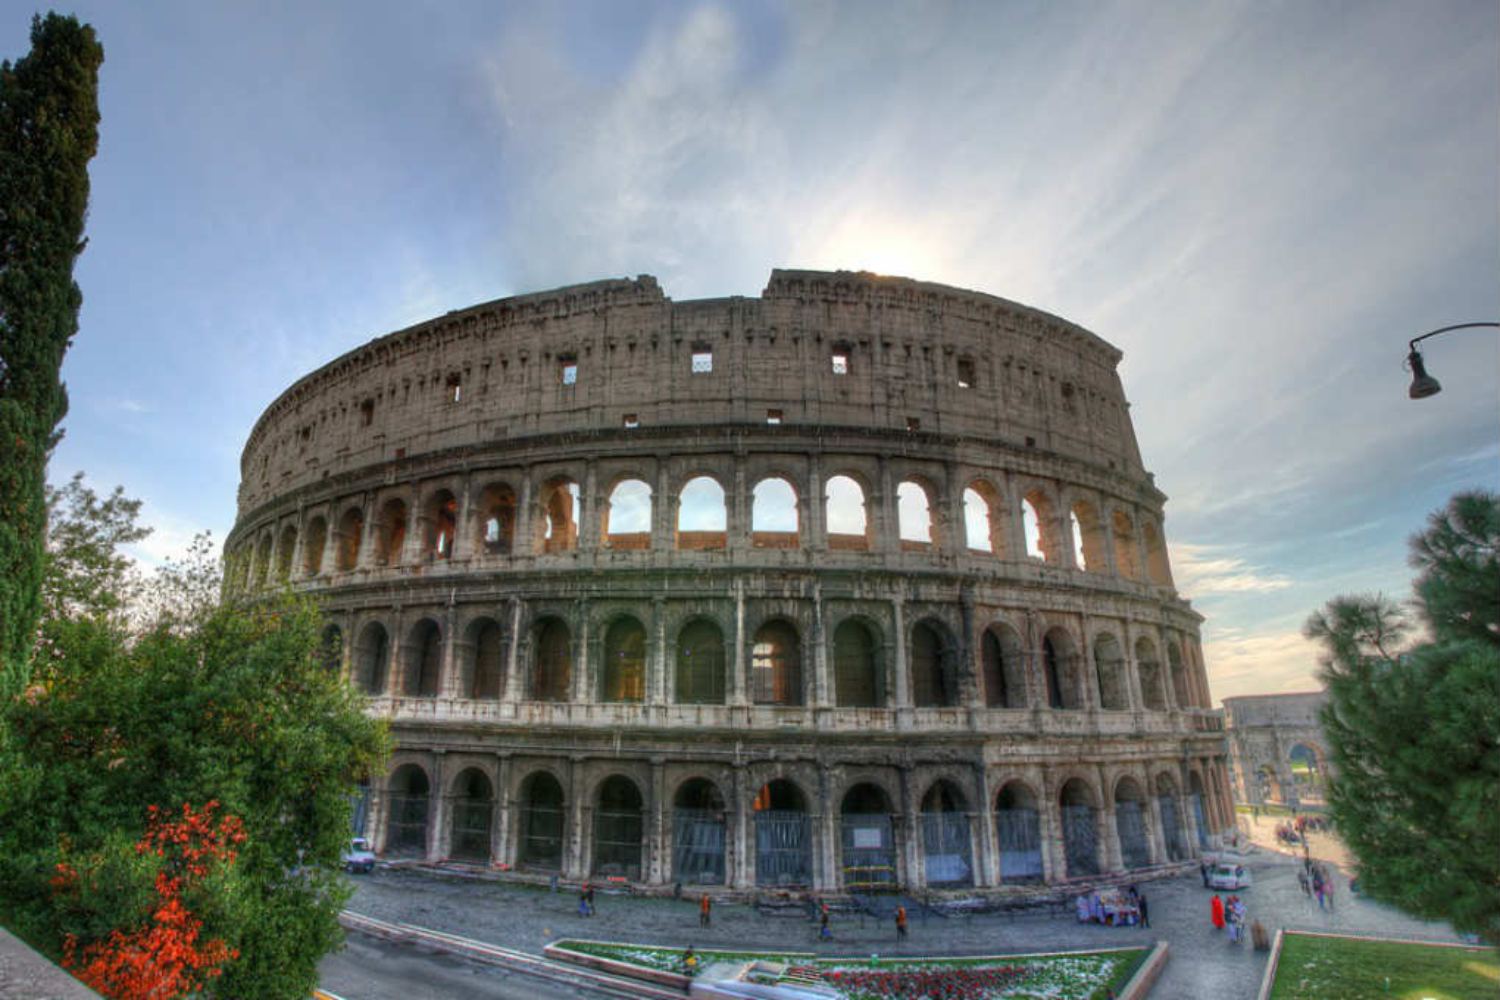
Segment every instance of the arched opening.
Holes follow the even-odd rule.
[[[510,554],[513,550],[516,524],[517,503],[514,491],[508,484],[497,483],[486,486],[481,493],[478,507],[479,537],[484,553],[492,555]]]
[[[1146,521],[1142,523],[1142,536],[1146,553],[1146,562],[1148,574],[1151,583],[1163,586],[1172,586],[1172,581],[1166,549],[1159,532],[1151,522]]]
[[[1324,797],[1325,770],[1322,764],[1322,756],[1316,748],[1308,744],[1299,742],[1292,747],[1289,754],[1290,771],[1297,790],[1299,801],[1317,800],[1321,801]]]
[[[452,830],[450,842],[450,855],[455,859],[487,863],[491,856],[491,836],[494,808],[493,786],[487,776],[479,770],[470,768],[461,773],[455,782],[452,806]]]
[[[621,617],[612,622],[605,634],[602,662],[600,700],[606,702],[643,702],[645,691],[646,631],[640,622],[630,617]]]
[[[761,480],[752,490],[752,546],[758,548],[793,549],[799,546],[799,522],[796,491],[786,479],[775,477]]]
[[[1094,661],[1100,697],[1100,707],[1107,710],[1128,710],[1130,706],[1125,673],[1125,663],[1120,644],[1113,634],[1107,632],[1097,635],[1094,642]]]
[[[726,811],[723,799],[715,785],[706,779],[692,778],[680,785],[674,800],[673,825],[673,875],[677,881],[687,884],[719,885],[725,882],[726,858]]]
[[[604,544],[614,550],[647,550],[651,544],[652,492],[648,484],[638,479],[623,479],[611,489],[604,513]]]
[[[1075,564],[1078,569],[1096,573],[1107,572],[1104,533],[1094,504],[1084,500],[1074,502],[1070,512],[1070,521],[1075,547]]]
[[[614,775],[605,780],[599,788],[594,818],[593,874],[605,878],[623,878],[629,881],[640,881],[643,835],[643,805],[641,793],[634,782],[621,775]]]
[[[1200,852],[1209,848],[1209,837],[1210,833],[1205,813],[1203,784],[1200,774],[1196,771],[1189,771],[1189,786],[1188,805],[1196,827],[1198,844]]]
[[[457,523],[457,500],[450,491],[444,489],[438,491],[428,498],[423,511],[423,558],[428,561],[441,561],[451,559],[453,555]]]
[[[500,698],[503,690],[505,655],[504,635],[498,623],[488,618],[481,618],[470,624],[467,633],[467,644],[470,653],[462,689],[469,698],[479,700],[495,700]]]
[[[865,491],[858,481],[846,475],[839,475],[828,479],[825,488],[826,527],[828,546],[831,550],[864,551],[870,549],[870,538]]]
[[[716,480],[707,476],[699,476],[687,481],[680,494],[675,547],[680,550],[714,550],[726,548],[727,535],[727,514],[724,489]]]
[[[1187,845],[1178,811],[1178,791],[1174,780],[1169,774],[1163,773],[1156,778],[1156,792],[1164,839],[1169,860],[1174,861],[1182,860],[1189,856]]]
[[[400,766],[391,776],[389,787],[387,854],[424,856],[427,848],[427,830],[430,802],[430,786],[426,773],[414,763]]]
[[[329,625],[324,628],[319,642],[318,662],[325,671],[335,674],[341,672],[343,656],[343,637],[341,629],[336,625]]]
[[[1117,570],[1120,575],[1131,580],[1139,580],[1141,576],[1138,546],[1133,522],[1128,514],[1121,510],[1115,510],[1112,516],[1115,553]]]
[[[567,625],[559,618],[545,618],[538,622],[535,629],[531,700],[550,702],[563,702],[571,700],[571,636]]]
[[[408,697],[434,697],[438,695],[441,681],[442,655],[442,636],[439,627],[430,619],[422,619],[412,628],[405,651],[406,655],[405,671],[402,695]]]
[[[1175,702],[1178,708],[1186,708],[1191,706],[1192,702],[1188,689],[1188,683],[1182,655],[1177,642],[1170,638],[1167,643],[1167,652],[1169,669]]]
[[[1048,563],[1058,563],[1063,550],[1057,537],[1058,527],[1051,498],[1042,490],[1036,489],[1026,494],[1022,500],[1022,525],[1028,557]]]
[[[885,704],[883,677],[878,665],[876,653],[876,641],[871,630],[861,623],[852,619],[843,621],[834,631],[834,664],[836,704],[841,707],[879,707]]]
[[[256,587],[264,587],[269,583],[272,570],[273,543],[270,533],[262,537],[256,552],[254,568],[254,579]]]
[[[563,788],[551,773],[540,771],[527,777],[520,789],[517,861],[518,866],[553,871],[561,869],[565,820]]]
[[[931,513],[931,497],[927,488],[917,481],[909,480],[901,482],[897,489],[898,522],[900,546],[905,551],[919,551],[932,547],[936,542]]]
[[[1068,877],[1073,878],[1100,874],[1098,847],[1098,808],[1094,790],[1080,779],[1074,778],[1067,781],[1059,792],[1059,804],[1063,829],[1064,852]]]
[[[1115,791],[1115,822],[1124,866],[1128,869],[1144,868],[1151,864],[1150,838],[1147,825],[1145,796],[1139,785],[1133,778],[1125,777],[1117,783]]]
[[[949,707],[957,705],[957,680],[955,676],[955,652],[945,630],[940,631],[938,626],[931,622],[920,622],[912,627],[909,651],[913,698],[915,707]]]
[[[390,647],[389,636],[384,626],[378,622],[369,622],[360,632],[355,651],[356,683],[368,695],[380,695],[385,693],[389,679]]]
[[[400,564],[406,535],[408,516],[406,504],[400,499],[393,498],[386,501],[380,511],[376,541],[375,561],[378,566],[384,567]]]
[[[1266,803],[1283,803],[1287,800],[1284,794],[1281,780],[1274,766],[1270,764],[1262,764],[1254,771],[1261,802]]]
[[[542,513],[541,526],[542,536],[540,549],[545,553],[556,553],[572,551],[577,548],[579,507],[579,486],[567,477],[558,477],[547,482],[542,488],[540,498]]]
[[[843,797],[840,811],[842,860],[842,883],[845,891],[871,891],[894,890],[898,884],[897,857],[893,819],[894,809],[889,796],[880,786],[870,783],[860,783],[851,787]]]
[[[796,785],[786,779],[775,779],[761,788],[753,802],[756,851],[756,884],[760,886],[805,886],[812,882],[810,825],[805,797]]]
[[[998,492],[988,483],[982,480],[975,480],[963,493],[966,542],[968,550],[991,553],[1001,557],[1004,553],[1004,541],[995,515],[999,498]]]
[[[276,553],[276,576],[279,581],[285,582],[290,578],[297,538],[297,532],[295,526],[287,525],[281,530]]]
[[[364,530],[364,516],[358,508],[352,508],[344,512],[339,522],[335,564],[338,571],[345,572],[352,571],[357,567]]]
[[[1147,637],[1141,637],[1136,641],[1135,652],[1139,672],[1143,703],[1146,709],[1160,711],[1166,708],[1162,667],[1154,645]]]
[[[321,516],[315,516],[309,521],[304,538],[304,546],[302,571],[304,576],[311,577],[317,576],[321,571],[324,553],[327,542],[327,520]]]
[[[1077,659],[1072,638],[1067,631],[1061,628],[1053,628],[1044,635],[1042,653],[1044,678],[1049,708],[1063,710],[1080,710],[1083,706],[1080,688]]]
[[[786,621],[772,621],[762,626],[755,632],[752,649],[752,699],[755,704],[792,706],[802,704],[802,674],[800,660],[800,639],[794,627]]]
[[[1041,849],[1040,820],[1036,797],[1029,787],[1018,781],[1011,781],[1002,788],[996,800],[996,824],[999,853],[1001,881],[1007,884],[1039,882],[1045,877]]]
[[[962,792],[949,781],[939,780],[923,796],[920,819],[922,828],[926,884],[931,887],[967,886],[973,883],[972,845],[967,804]]]
[[[987,628],[982,637],[982,655],[985,705],[996,708],[1025,708],[1027,704],[1023,645],[1019,633],[1008,624],[1000,623]]]
[[[685,626],[679,634],[677,642],[675,676],[675,702],[683,704],[723,704],[725,699],[726,658],[722,632],[716,624],[706,619],[698,619]]]

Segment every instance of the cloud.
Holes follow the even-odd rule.
[[[1269,572],[1254,566],[1242,558],[1225,552],[1227,546],[1176,542],[1169,545],[1176,584],[1179,591],[1186,596],[1197,597],[1213,594],[1267,593],[1286,589],[1294,585],[1294,581],[1284,574]]]
[[[1318,678],[1320,647],[1301,636],[1300,629],[1272,628],[1258,630],[1210,630],[1203,642],[1204,660],[1213,697],[1217,701],[1240,695],[1315,690],[1323,686]]]

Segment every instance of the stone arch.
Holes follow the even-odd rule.
[[[769,781],[761,787],[752,803],[756,857],[756,885],[761,886],[807,886],[813,882],[812,857],[812,835],[807,795],[793,779],[781,777]]]
[[[790,479],[782,476],[770,476],[757,482],[751,492],[751,543],[753,548],[794,549],[800,546],[799,494]]]
[[[1061,785],[1058,795],[1066,868],[1069,879],[1100,874],[1101,866],[1099,852],[1099,798],[1092,784],[1078,777],[1072,777]]]
[[[1147,868],[1152,863],[1151,838],[1149,827],[1149,808],[1144,791],[1134,777],[1127,775],[1116,780],[1114,792],[1114,810],[1116,830],[1120,845],[1122,861],[1126,869]]]
[[[423,533],[422,540],[422,557],[424,561],[445,561],[452,558],[456,539],[458,506],[456,496],[447,488],[439,488],[429,495],[423,505],[421,521]]]
[[[1160,711],[1167,708],[1162,667],[1155,645],[1149,637],[1142,636],[1137,639],[1135,646],[1135,655],[1140,681],[1142,698],[1145,709]]]
[[[413,624],[409,630],[404,651],[405,655],[404,673],[401,694],[406,697],[435,697],[440,693],[443,657],[443,638],[441,628],[433,619],[424,617]]]
[[[380,508],[377,523],[376,546],[374,555],[376,565],[382,567],[400,565],[407,531],[408,511],[406,503],[401,498],[393,497],[386,500]]]
[[[626,775],[617,773],[611,775],[600,783],[595,794],[593,833],[592,871],[594,875],[605,878],[623,878],[629,881],[640,881],[644,843],[644,799],[638,784]]]
[[[726,881],[727,808],[725,796],[716,783],[709,779],[695,776],[682,780],[673,795],[673,877],[680,883],[720,885]]]
[[[297,540],[297,530],[294,525],[288,524],[283,527],[279,535],[276,550],[276,577],[278,581],[284,582],[290,579]]]
[[[324,551],[327,545],[328,527],[327,519],[321,515],[316,515],[308,520],[304,536],[303,559],[301,569],[302,575],[309,578],[318,576],[322,569]]]
[[[944,624],[930,616],[911,625],[908,649],[913,703],[916,707],[950,707],[958,705],[957,649],[951,633]]]
[[[539,493],[540,516],[536,522],[535,550],[545,553],[562,553],[576,550],[578,542],[578,529],[580,510],[580,497],[578,484],[567,476],[555,476],[544,482]]]
[[[847,890],[893,890],[899,882],[898,855],[893,817],[896,812],[891,794],[878,783],[866,780],[854,783],[845,791],[840,803],[840,869],[842,886]]]
[[[674,701],[681,704],[724,704],[727,685],[727,659],[723,631],[717,622],[707,617],[696,617],[685,623],[678,633],[675,644],[674,685]]]
[[[1161,771],[1156,776],[1154,789],[1161,818],[1163,837],[1169,861],[1178,861],[1189,857],[1189,852],[1183,827],[1183,819],[1180,814],[1178,785],[1176,779],[1168,771]]]
[[[784,618],[774,618],[761,625],[754,634],[751,647],[751,700],[753,704],[792,706],[803,704],[803,677],[800,635],[794,623]]]
[[[1300,801],[1321,800],[1324,796],[1324,785],[1328,774],[1326,753],[1318,742],[1305,738],[1297,738],[1287,753],[1287,766]]]
[[[1060,710],[1079,710],[1084,708],[1084,703],[1076,644],[1070,631],[1055,625],[1044,634],[1042,646],[1042,660],[1043,678],[1048,707]]]
[[[990,553],[1000,558],[1006,558],[1006,550],[1004,533],[1003,504],[999,490],[987,480],[981,478],[973,480],[965,489],[963,496],[964,505],[966,546],[970,551]]]
[[[930,483],[919,477],[911,477],[902,481],[897,488],[898,538],[902,551],[919,551],[937,547],[939,540],[935,515],[937,494]]]
[[[389,682],[391,647],[389,634],[384,624],[378,621],[369,621],[362,627],[356,643],[354,658],[355,682],[368,695],[381,695],[386,693]]]
[[[1093,646],[1093,656],[1098,686],[1101,708],[1114,711],[1129,710],[1130,701],[1125,658],[1118,639],[1112,632],[1102,631],[1095,635]]]
[[[879,707],[885,705],[884,672],[881,665],[880,633],[865,620],[851,616],[840,621],[833,633],[833,654],[835,701],[839,707]]]
[[[548,871],[561,870],[566,826],[566,802],[562,784],[550,770],[538,769],[527,775],[521,783],[517,797],[518,811],[517,824],[517,866]]]
[[[1040,882],[1044,877],[1044,865],[1042,856],[1039,799],[1034,789],[1022,780],[1014,779],[1004,783],[996,795],[995,812],[1001,882],[1005,884]]]
[[[318,657],[319,663],[325,671],[336,675],[341,672],[343,664],[343,631],[337,624],[328,624],[322,631],[319,644]]]
[[[388,810],[386,849],[387,854],[426,856],[431,806],[431,788],[429,776],[421,764],[405,763],[396,768],[389,777],[387,794]]]
[[[614,482],[608,491],[601,517],[601,534],[604,546],[613,550],[628,551],[645,550],[651,547],[653,515],[653,493],[648,483],[634,475],[623,475]]]
[[[1155,524],[1148,520],[1142,520],[1141,531],[1148,577],[1151,583],[1162,586],[1172,586],[1172,580],[1166,548],[1159,530]]]
[[[1020,633],[1007,622],[995,622],[985,629],[981,639],[981,654],[985,703],[988,708],[1026,708],[1028,701],[1026,689],[1024,645]]]
[[[489,555],[510,555],[514,549],[517,518],[517,502],[515,490],[507,482],[492,482],[482,488],[476,512],[476,534],[480,550]]]
[[[645,698],[647,652],[647,634],[644,625],[635,617],[622,614],[614,618],[604,631],[603,650],[599,672],[600,686],[599,699],[604,702],[643,702]]]
[[[957,784],[947,779],[940,778],[932,783],[922,797],[920,810],[925,880],[928,886],[968,886],[973,884],[973,860],[969,810],[967,798]]]
[[[1114,509],[1112,516],[1112,524],[1114,543],[1116,568],[1119,575],[1131,580],[1140,580],[1142,576],[1141,572],[1140,553],[1134,523],[1129,514],[1120,509]]]
[[[871,536],[869,510],[867,502],[868,491],[860,478],[848,473],[839,473],[826,480],[824,491],[825,519],[828,548],[832,550],[865,551],[871,549]]]
[[[464,697],[477,700],[497,700],[502,696],[505,682],[506,648],[504,631],[497,621],[487,616],[479,616],[469,623],[464,634],[462,669],[460,689]]]
[[[469,767],[459,773],[452,784],[451,825],[449,856],[455,859],[488,863],[491,855],[491,839],[495,800],[493,784],[488,776],[479,768]]]
[[[342,573],[357,569],[364,531],[364,515],[359,507],[351,507],[344,512],[339,521],[337,533],[338,537],[335,560],[335,568]]]
[[[1038,486],[1024,493],[1021,500],[1021,516],[1022,528],[1027,557],[1051,564],[1060,563],[1064,547],[1058,535],[1059,528],[1055,512],[1056,507],[1048,490]]]
[[[687,479],[679,493],[675,543],[675,549],[689,551],[725,549],[727,543],[727,515],[726,494],[722,483],[712,475],[700,474]]]
[[[1069,512],[1070,527],[1073,535],[1076,568],[1093,573],[1107,572],[1108,566],[1105,551],[1105,533],[1096,506],[1089,500],[1080,498],[1074,501]]]
[[[562,702],[571,701],[572,665],[571,632],[566,622],[554,615],[538,618],[533,627],[531,682],[531,699],[536,701]]]

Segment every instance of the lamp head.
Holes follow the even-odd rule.
[[[1408,354],[1407,363],[1413,374],[1413,380],[1409,389],[1409,398],[1414,399],[1420,399],[1432,396],[1441,391],[1441,384],[1426,372],[1421,353],[1414,348]]]

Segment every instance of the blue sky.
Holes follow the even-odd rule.
[[[147,562],[175,553],[202,527],[222,538],[233,520],[239,450],[257,414],[297,376],[370,338],[455,307],[568,282],[651,272],[673,298],[759,293],[773,266],[871,269],[989,291],[1060,314],[1091,328],[1125,352],[1122,375],[1147,465],[1169,497],[1167,527],[1179,587],[1208,618],[1203,633],[1214,696],[1312,688],[1317,655],[1297,634],[1308,612],[1339,591],[1408,592],[1405,538],[1457,488],[1500,485],[1500,336],[1464,331],[1430,342],[1427,359],[1446,391],[1420,404],[1406,399],[1405,340],[1437,325],[1500,317],[1500,9],[1492,2],[1153,3],[793,4],[82,4],[104,43],[101,151],[94,163],[81,329],[63,370],[73,400],[51,479],[82,469],[100,489],[123,483],[157,531],[139,554]],[[0,3],[0,54],[24,54],[31,7]]]

